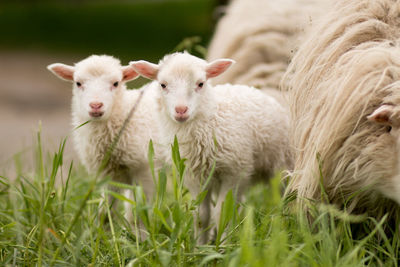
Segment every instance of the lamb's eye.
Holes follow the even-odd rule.
[[[166,89],[166,85],[162,83],[163,84],[160,84],[163,89]]]
[[[203,82],[202,82],[198,84],[198,87],[202,88],[204,84]]]
[[[112,85],[115,87],[118,87],[119,83],[120,82],[116,82]]]
[[[79,88],[80,87],[83,85],[79,82],[76,82],[76,84]]]

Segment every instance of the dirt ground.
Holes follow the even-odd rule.
[[[67,136],[72,129],[70,119],[71,85],[67,82],[58,79],[45,68],[48,64],[59,62],[71,64],[76,60],[64,56],[23,52],[12,52],[0,51],[0,152],[0,175],[13,174],[13,157],[17,154],[21,155],[24,167],[30,167],[33,163],[33,148],[36,144],[36,134],[39,128],[39,122],[42,126],[42,138],[46,151],[54,154],[63,138]],[[66,149],[65,160],[69,161],[75,157],[71,140],[67,144]]]

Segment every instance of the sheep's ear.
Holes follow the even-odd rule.
[[[207,65],[206,69],[207,79],[210,78],[212,78],[218,76],[227,70],[235,61],[230,59],[219,59],[214,61],[213,61]]]
[[[159,67],[158,65],[145,61],[141,60],[139,61],[132,61],[129,63],[131,67],[132,67],[141,75],[149,79],[154,80],[158,77],[157,76]]]
[[[133,67],[129,66],[123,66],[122,68],[123,76],[122,80],[125,82],[130,81],[136,79],[139,75],[135,70]]]
[[[394,119],[395,120],[393,116],[394,112],[394,106],[392,105],[384,104],[375,110],[372,114],[367,117],[368,120],[381,124],[393,126],[395,123]]]
[[[74,71],[74,67],[72,66],[67,65],[59,63],[55,63],[48,66],[47,65],[47,69],[60,78],[64,80],[71,81],[73,80]]]

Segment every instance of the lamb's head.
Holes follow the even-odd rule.
[[[208,79],[218,76],[228,69],[234,61],[229,59],[221,59],[208,63],[206,61],[191,55],[186,53],[175,53],[167,56],[156,65],[145,61],[137,61],[129,63],[138,73],[147,78],[158,81],[161,94],[161,101],[162,108],[169,116],[173,121],[182,122],[188,121],[195,117],[201,110],[203,97],[210,88]]]
[[[112,112],[114,104],[119,95],[121,95],[122,90],[126,90],[125,86],[125,82],[135,79],[138,75],[132,67],[128,66],[122,66],[118,60],[110,56],[101,56],[93,55],[71,66],[59,63],[52,64],[47,67],[49,70],[61,79],[73,82],[73,111],[75,115],[79,117],[81,121],[86,121],[90,119],[98,121],[107,120]]]

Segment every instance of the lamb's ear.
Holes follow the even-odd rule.
[[[135,70],[133,67],[129,66],[123,66],[122,68],[123,76],[122,80],[125,82],[130,81],[136,79],[139,75]]]
[[[133,67],[136,72],[145,77],[152,80],[155,80],[157,77],[159,67],[158,65],[145,61],[141,60],[139,61],[132,61],[129,63],[131,67]]]
[[[60,78],[64,80],[71,81],[73,80],[74,68],[75,67],[59,63],[55,63],[55,64],[48,65],[47,68],[49,70],[54,74]]]
[[[394,108],[396,108],[392,105],[385,104],[383,105],[382,105],[378,108],[370,115],[367,118],[368,120],[381,124],[393,126],[393,125],[399,123],[394,120],[396,120],[393,115],[394,113]]]
[[[213,61],[207,65],[206,69],[207,79],[210,78],[212,78],[218,76],[227,70],[235,61],[230,59],[219,59],[214,61]]]

